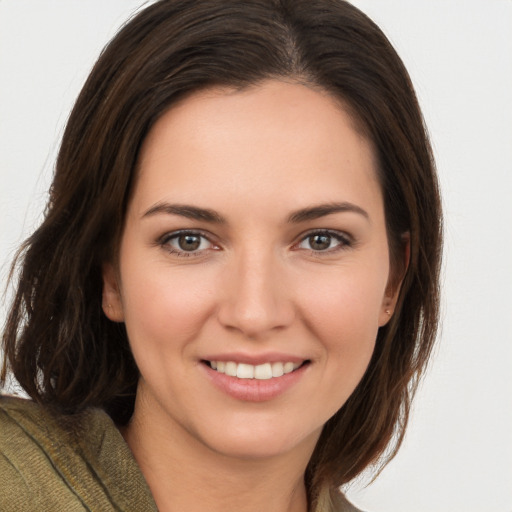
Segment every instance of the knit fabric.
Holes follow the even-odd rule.
[[[54,415],[47,409],[28,400],[0,395],[0,512],[87,512],[157,512],[157,508],[146,482],[129,448],[111,419],[103,410],[91,408],[72,416]],[[341,493],[336,493],[330,497],[330,503],[319,504],[314,512],[361,512],[347,501]]]
[[[74,416],[55,416],[44,408],[28,400],[9,397],[0,397],[0,511],[18,512],[51,511],[81,512],[85,510],[97,512],[120,511],[156,512],[157,508],[144,478],[128,446],[108,415],[100,409],[89,409]]]

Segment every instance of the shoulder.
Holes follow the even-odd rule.
[[[156,510],[147,485],[129,449],[118,430],[105,412],[99,409],[89,409],[79,414],[71,416],[58,415],[32,401],[9,397],[0,396],[0,510],[114,510]]]
[[[61,448],[66,452],[70,450],[79,451],[84,434],[92,452],[101,451],[97,443],[96,437],[102,436],[113,428],[112,424],[107,415],[98,409],[91,409],[78,415],[60,415],[53,411],[30,400],[0,395],[0,447],[4,456],[6,452],[19,453],[14,450],[14,446],[23,451],[43,451],[58,458],[57,454]]]
[[[314,508],[314,512],[363,512],[352,504],[348,500],[343,492],[339,489],[335,490],[335,489],[325,488],[321,489]]]
[[[364,512],[353,505],[346,497],[342,492],[337,492],[334,497],[331,494],[332,506],[332,512]]]
[[[340,512],[363,512],[363,511],[356,507],[345,498],[344,499],[343,504],[343,508],[339,508]]]

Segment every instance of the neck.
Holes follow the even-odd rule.
[[[307,497],[304,482],[304,472],[314,446],[314,441],[301,449],[271,457],[257,458],[235,457],[216,452],[198,440],[181,426],[168,418],[164,421],[155,420],[155,409],[148,415],[143,404],[137,403],[131,422],[122,432],[138,463],[151,491],[160,512],[178,512],[184,510],[191,512],[236,510],[240,512],[307,512]]]

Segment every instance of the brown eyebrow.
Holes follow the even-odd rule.
[[[214,210],[187,205],[173,204],[162,202],[153,206],[142,215],[143,218],[159,214],[177,215],[195,220],[199,220],[219,224],[227,224],[226,219]],[[359,214],[369,220],[369,216],[367,212],[359,206],[346,202],[332,203],[323,204],[301,209],[291,214],[288,218],[288,223],[298,223],[317,219],[334,213],[351,212]]]
[[[189,205],[173,204],[162,202],[163,203],[158,203],[146,211],[142,216],[142,218],[149,217],[158,214],[165,214],[176,215],[195,220],[199,220],[219,224],[225,224],[226,220],[219,214],[213,210],[209,209],[201,208]]]
[[[368,220],[370,220],[369,214],[365,210],[358,206],[347,202],[343,202],[339,203],[330,203],[318,205],[298,210],[290,215],[287,222],[294,223],[298,223],[316,219],[335,213],[346,212],[351,212],[359,214],[366,218]]]

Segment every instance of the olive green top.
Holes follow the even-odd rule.
[[[51,511],[81,512],[85,510],[93,512],[125,511],[134,512],[157,512],[157,508],[147,484],[127,444],[109,416],[103,410],[91,408],[72,416],[55,415],[49,410],[29,400],[0,395],[0,511],[18,512]],[[340,492],[325,502],[318,504],[315,512],[360,512],[348,502]]]
[[[0,511],[26,512],[63,511],[70,512],[87,510],[97,512],[119,511],[156,512],[157,508],[144,478],[128,446],[108,415],[100,409],[90,409],[73,416],[54,416],[48,410],[28,400],[0,396]]]

